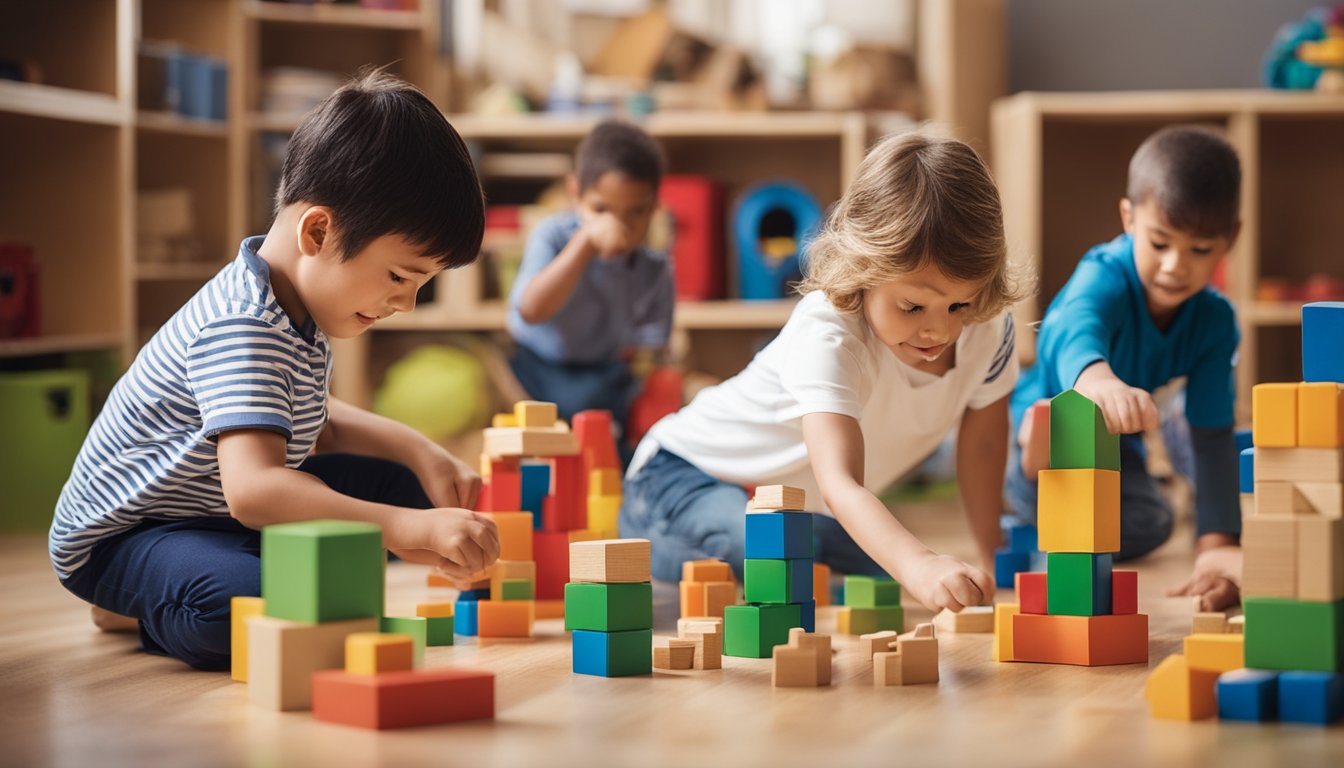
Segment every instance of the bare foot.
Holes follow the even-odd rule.
[[[96,606],[91,606],[91,617],[94,624],[101,632],[133,632],[138,631],[139,623],[137,619],[121,615]]]

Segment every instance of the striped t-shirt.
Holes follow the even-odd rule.
[[[297,328],[277,301],[270,284],[268,265],[257,253],[263,237],[245,239],[237,258],[208,282],[149,341],[114,388],[86,438],[58,502],[48,542],[54,568],[62,580],[85,564],[95,543],[146,521],[229,515],[221,487],[215,437],[230,429],[255,428],[272,430],[288,437],[286,465],[294,468],[309,456],[326,421],[330,362],[329,345],[324,335],[310,322]]]

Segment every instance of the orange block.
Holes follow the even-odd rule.
[[[830,579],[831,573],[829,566],[815,561],[813,567],[813,587],[815,606],[822,607],[831,605]]]
[[[680,602],[680,617],[684,618],[709,615],[705,612],[705,595],[703,582],[683,580],[679,582]]]
[[[1344,385],[1331,382],[1303,382],[1298,385],[1297,415],[1298,445],[1302,447],[1321,448],[1336,448],[1344,446]]]
[[[482,600],[477,603],[478,638],[531,637],[535,615],[534,601],[526,600]]]
[[[1149,704],[1152,716],[1156,718],[1188,721],[1208,718],[1217,715],[1216,687],[1218,672],[1191,669],[1185,656],[1177,654],[1165,658],[1150,674],[1145,686],[1145,697]]]
[[[681,618],[708,616],[723,618],[724,608],[736,603],[736,583],[732,581],[712,581],[708,582],[692,581],[679,581]]]
[[[430,602],[416,604],[416,616],[427,618],[452,618],[454,615],[454,602]]]
[[[564,600],[535,600],[535,619],[541,619],[564,618]]]
[[[1013,653],[1015,660],[1020,661],[1094,666],[1137,663],[1146,663],[1148,658],[1148,618],[1146,614],[1084,616],[1020,614],[1013,616]]]
[[[1292,448],[1298,445],[1297,425],[1298,383],[1266,383],[1254,385],[1252,392],[1252,428],[1254,445],[1258,447],[1275,447]]]
[[[693,582],[735,581],[735,577],[728,563],[715,559],[685,561],[682,566],[682,580]]]
[[[533,559],[533,520],[531,512],[510,512],[483,512],[477,513],[493,520],[498,528],[501,560],[528,561]]]
[[[469,720],[494,719],[494,674],[486,671],[447,668],[430,670],[388,672],[375,675],[353,675],[341,670],[315,672],[312,681],[313,714],[316,720],[372,729],[387,729],[430,725]]]

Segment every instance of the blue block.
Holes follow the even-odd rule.
[[[801,627],[807,632],[811,633],[815,632],[815,617],[816,605],[814,600],[809,600],[800,603],[801,623]]]
[[[995,551],[995,582],[1001,588],[1012,588],[1015,573],[1026,571],[1030,569],[1031,557],[1030,553],[1024,552],[1015,552],[1004,548]]]
[[[1236,450],[1240,452],[1253,446],[1252,429],[1242,429],[1235,432]]]
[[[572,634],[572,671],[576,674],[583,674],[606,677],[652,674],[652,629],[642,629],[616,632],[602,632],[576,629]]]
[[[1017,523],[1008,525],[1004,532],[1008,551],[1020,553],[1029,553],[1038,550],[1038,529],[1033,525]]]
[[[1280,719],[1285,722],[1327,725],[1339,719],[1344,710],[1344,677],[1334,673],[1299,671],[1280,672],[1278,694]]]
[[[543,463],[524,463],[520,465],[521,506],[523,511],[531,512],[533,516],[534,529],[541,529],[543,522],[543,501],[550,491],[550,465]]]
[[[748,602],[771,603],[796,603],[812,599],[814,595],[813,582],[813,561],[809,558],[781,559],[759,559],[747,558],[744,562],[744,599]],[[783,594],[778,593],[782,585]]]
[[[1268,671],[1240,669],[1220,674],[1216,686],[1216,694],[1219,719],[1259,722],[1272,720],[1277,717],[1278,673]]]
[[[1250,447],[1241,451],[1239,455],[1239,487],[1240,493],[1254,493],[1254,448]]]
[[[464,601],[473,602],[481,600],[489,599],[490,592],[487,587],[486,589],[470,590],[466,590],[459,593],[456,599],[458,601]]]
[[[1339,351],[1344,344],[1344,302],[1316,302],[1303,305],[1302,310],[1302,340],[1303,380],[1309,382],[1331,382],[1344,383],[1344,355]]]
[[[830,586],[831,601],[832,605],[844,605],[844,596],[843,579],[832,583]]]
[[[751,513],[746,515],[745,544],[745,559],[811,559],[814,555],[813,522],[812,514],[807,512],[769,512],[765,513]]]
[[[460,599],[454,603],[454,634],[468,636],[474,636],[478,634],[477,610],[478,602],[474,600],[464,600]]]

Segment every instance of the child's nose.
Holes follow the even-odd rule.
[[[408,313],[414,310],[416,302],[416,292],[414,290],[397,293],[393,295],[389,301],[390,306],[397,311],[403,313]]]

